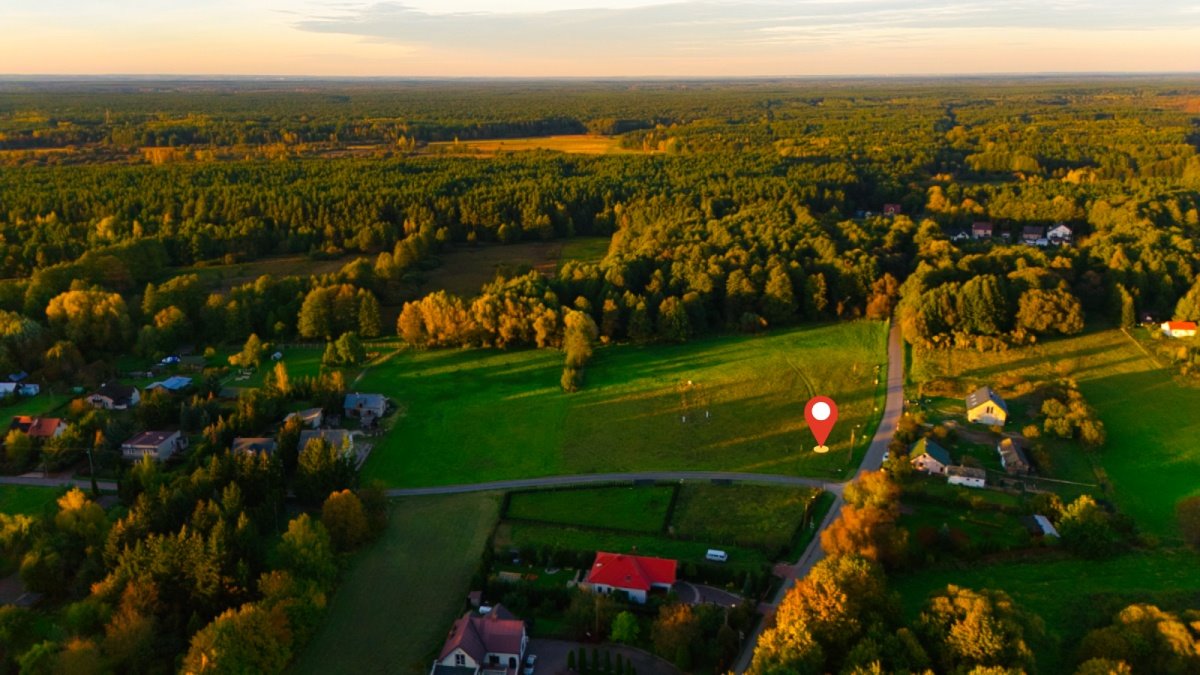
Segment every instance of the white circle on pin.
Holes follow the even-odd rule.
[[[830,417],[831,410],[829,404],[823,401],[819,401],[813,405],[812,412],[813,417],[818,420],[823,421]]]

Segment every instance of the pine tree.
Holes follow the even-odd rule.
[[[361,336],[369,339],[381,336],[381,312],[379,303],[375,296],[368,291],[360,291],[361,296],[358,319],[358,329]]]

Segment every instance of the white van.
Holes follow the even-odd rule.
[[[709,549],[706,554],[706,560],[716,562],[726,562],[728,558],[727,554],[724,550]]]

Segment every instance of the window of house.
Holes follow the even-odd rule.
[[[456,653],[455,656],[455,666],[465,666],[466,664],[465,655],[460,653]]]

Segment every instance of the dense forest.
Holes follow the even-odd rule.
[[[265,365],[271,342],[306,341],[327,345],[325,365],[362,362],[365,339],[398,340],[415,347],[565,348],[564,390],[579,389],[594,342],[679,342],[705,334],[858,318],[897,318],[908,342],[932,348],[996,350],[1102,325],[1200,317],[1200,85],[1194,80],[1097,80],[679,83],[0,82],[0,373],[21,372],[57,391],[96,386],[128,370],[127,363],[226,349],[234,369]],[[294,403],[337,409],[347,386],[338,373],[299,379],[276,367],[262,388],[222,402],[216,373],[206,372],[188,396],[149,395],[134,417],[71,405],[65,436],[39,445],[9,433],[2,465],[8,474],[93,460],[119,473],[119,505],[107,514],[81,490],[69,493],[41,517],[0,516],[0,565],[61,608],[64,626],[47,632],[29,609],[0,609],[0,672],[165,672],[229,658],[227,669],[281,670],[311,634],[333,587],[338,561],[382,528],[383,501],[327,443],[299,447],[297,423],[283,426],[272,458],[230,454],[234,436],[261,434]],[[954,621],[955,602],[983,606],[1015,636],[1011,667],[1029,664],[1022,624],[1001,596],[939,597],[911,630],[869,599],[887,594],[876,566],[842,560],[821,568],[831,584],[866,585],[853,637],[830,621],[826,643],[761,656],[755,668],[850,668],[881,650],[897,668],[938,664],[950,673],[976,663],[933,637]],[[601,260],[567,260],[552,271],[506,268],[471,295],[423,288],[420,282],[453,251],[583,236],[609,238]],[[118,471],[119,442],[132,431],[164,423],[202,439],[184,468],[162,473],[149,461]],[[595,156],[542,150],[477,157],[432,143],[564,134],[610,136],[622,152]],[[212,282],[210,268],[282,257],[338,262],[334,272],[261,276],[226,286]],[[1130,607],[1115,617],[1110,633],[1140,622],[1180,623],[1153,607]],[[1046,229],[1062,225],[1069,234],[1049,241]],[[915,631],[931,652],[909,649]],[[1178,359],[1200,364],[1196,348]]]

